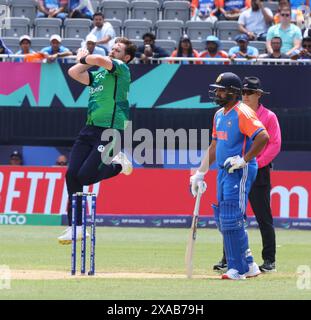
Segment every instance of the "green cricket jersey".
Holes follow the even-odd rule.
[[[112,59],[113,67],[110,71],[103,69],[93,72],[89,72],[90,76],[90,95],[88,105],[87,124],[102,127],[118,129],[124,130],[129,118],[129,107],[128,96],[131,79],[129,68],[126,63],[116,59]]]

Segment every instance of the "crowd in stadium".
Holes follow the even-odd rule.
[[[150,8],[155,10],[156,21],[150,21],[151,27],[136,24],[136,35],[134,41],[138,46],[136,63],[150,63],[153,58],[175,57],[194,58],[229,58],[233,61],[236,57],[250,59],[258,58],[283,59],[311,59],[311,23],[309,6],[311,0],[280,0],[276,2],[272,2],[257,0],[201,0],[183,1],[133,0],[129,2],[125,0],[113,1],[117,3],[123,2],[128,6],[125,11],[127,20],[122,21],[111,16],[110,11],[111,7],[107,6],[108,20],[106,16],[106,5],[114,2],[107,0],[98,1],[84,0],[32,0],[24,1],[24,6],[32,2],[36,11],[33,21],[27,15],[27,10],[22,18],[20,11],[14,11],[15,0],[1,0],[0,4],[11,6],[10,23],[9,28],[2,28],[0,43],[0,54],[17,54],[26,56],[17,58],[13,61],[39,62],[44,61],[50,62],[61,61],[65,57],[75,55],[79,47],[86,48],[92,54],[108,55],[116,37],[123,35],[131,38],[130,25],[124,21],[146,21],[145,13],[151,12]],[[183,3],[185,7],[175,6],[175,21],[183,23],[176,34],[172,31],[165,34],[159,32],[158,20],[171,21],[166,15],[166,6],[167,2],[176,4]],[[87,20],[90,25],[84,32],[76,30],[77,34],[73,34],[68,31],[71,20],[81,21],[80,19]],[[26,34],[19,34],[24,30],[13,23],[19,23],[17,19],[29,19]],[[206,59],[192,61],[186,59],[178,63],[188,64],[217,63]],[[139,19],[133,14],[136,2],[140,2],[140,9],[146,5],[144,13],[137,12]],[[33,42],[36,38],[40,40],[37,45],[33,48]],[[55,30],[55,20],[60,21],[59,26]],[[221,33],[222,27],[228,28],[226,32]],[[186,11],[186,21],[179,21],[183,18]],[[43,23],[42,19],[53,22]],[[155,3],[155,7],[150,7],[151,3]],[[227,22],[227,27],[222,22]],[[45,45],[39,46],[44,41]],[[18,44],[19,48],[13,48]]]

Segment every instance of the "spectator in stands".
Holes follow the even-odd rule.
[[[215,4],[217,8],[217,12],[215,14],[218,18],[220,20],[238,20],[241,13],[247,9],[251,7],[250,2],[252,0],[215,0]]]
[[[143,37],[144,45],[138,47],[137,51],[136,52],[136,58],[139,58],[141,63],[149,63],[151,62],[149,58],[159,58],[168,57],[169,55],[164,49],[156,45],[156,41],[155,43],[156,38],[154,34],[148,32],[143,35]]]
[[[37,14],[37,18],[42,18],[46,17],[51,18],[59,18],[63,20],[67,17],[66,9],[68,2],[68,0],[37,0],[38,6],[37,5],[38,10]]]
[[[12,165],[22,165],[23,163],[23,158],[21,153],[17,150],[15,150],[15,152],[14,150],[10,156],[9,164]]]
[[[26,35],[22,35],[19,40],[20,50],[17,51],[16,54],[24,55],[28,54],[35,53],[35,51],[31,49],[31,40],[30,36]],[[22,58],[17,58],[16,57],[15,62],[22,62],[25,60]]]
[[[91,31],[90,34],[92,34],[96,36],[97,40],[96,45],[104,49],[109,53],[111,48],[114,43],[114,40],[116,36],[115,31],[112,25],[108,22],[104,20],[104,16],[102,12],[96,12],[93,16],[93,21],[94,27]]]
[[[68,8],[69,14],[69,18],[85,18],[90,19],[92,20],[94,13],[93,7],[91,1],[89,0],[69,0]]]
[[[300,48],[301,44],[302,35],[300,29],[295,25],[291,23],[291,11],[290,7],[282,7],[280,11],[280,23],[269,28],[267,35],[267,40],[266,45],[268,53],[272,53],[271,40],[273,37],[278,36],[282,39],[282,43],[281,52],[287,54],[285,55],[291,56],[294,52]]]
[[[16,54],[25,54],[34,53],[35,51],[31,49],[31,40],[30,36],[26,35],[22,35],[19,40],[20,50],[16,52],[18,53]]]
[[[47,61],[50,62],[61,61],[63,60],[59,58],[61,58],[72,55],[72,52],[67,48],[61,45],[62,39],[59,35],[55,34],[51,36],[50,41],[50,46],[46,47],[41,50],[41,52],[46,53],[48,54]]]
[[[288,0],[279,0],[278,12],[275,14],[274,19],[274,24],[279,24],[280,22],[280,10],[284,7],[291,7],[290,1]],[[291,13],[291,22],[297,25],[302,23],[301,22],[303,19],[304,21],[304,18],[302,12],[298,10],[298,11],[294,9],[294,11],[292,8]]]
[[[306,6],[310,7],[310,0],[290,0],[290,5],[292,9],[297,9],[301,6],[304,5],[302,6]]]
[[[57,159],[55,165],[58,166],[67,166],[68,162],[67,157],[64,155],[60,155]]]
[[[93,34],[89,34],[86,38],[86,39],[82,47],[87,49],[90,55],[91,54],[98,54],[102,56],[106,56],[107,54],[106,50],[97,46],[96,45],[97,39],[95,35]]]
[[[0,54],[13,54],[12,50],[11,50],[8,48],[6,46],[1,38],[0,39]],[[2,61],[2,58],[0,58],[0,61]]]
[[[270,8],[264,8],[263,0],[251,0],[251,8],[248,9],[242,12],[238,20],[240,32],[246,34],[250,40],[266,41],[266,34],[270,25],[272,24],[273,20],[273,14]]]
[[[266,53],[259,56],[260,58],[279,59],[286,59],[290,58],[286,55],[287,54],[281,53],[282,40],[281,38],[276,36],[271,39],[271,43],[272,53]]]
[[[302,41],[302,48],[297,51],[292,57],[291,55],[291,59],[297,60],[298,59],[311,59],[311,37],[304,37]]]
[[[292,10],[292,14],[294,15],[295,21],[297,26],[302,30],[309,27],[310,25],[310,0],[290,0],[290,6]]]
[[[191,4],[192,10],[191,22],[192,21],[199,21],[210,22],[214,23],[218,20],[215,14],[217,11],[214,0],[192,0]]]
[[[236,58],[243,58],[250,59],[257,58],[259,54],[258,49],[252,46],[248,46],[249,42],[248,37],[246,34],[240,34],[242,35],[237,35],[235,38],[236,43],[237,41],[237,46],[232,47],[229,51],[229,55],[230,59],[234,60]]]
[[[199,54],[194,48],[193,50],[192,44],[188,36],[186,34],[181,37],[181,38],[178,45],[178,48],[172,52],[171,57],[180,57],[195,58],[199,58]],[[199,61],[194,61],[196,62],[190,61],[183,61],[179,62],[175,61],[175,63],[188,64],[201,64],[201,62]]]
[[[47,53],[39,52],[35,52],[35,51],[31,49],[31,39],[28,35],[24,35],[20,37],[20,43],[19,41],[20,47],[21,49],[16,52],[16,54],[20,54],[25,56],[22,58],[15,58],[14,61],[17,62],[25,62],[40,63],[44,60],[48,58],[49,55]]]
[[[228,54],[225,51],[221,50],[220,51],[221,44],[220,40],[215,36],[211,35],[206,38],[206,50],[202,52],[201,51],[200,57],[203,58],[228,58]],[[206,61],[202,62],[205,64],[218,64],[218,62]]]

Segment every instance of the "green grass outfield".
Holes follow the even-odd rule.
[[[207,229],[199,229],[195,250],[194,271],[196,278],[190,279],[183,278],[184,272],[184,255],[189,229],[125,228],[97,228],[96,264],[99,277],[69,277],[71,246],[60,246],[56,239],[64,228],[58,227],[20,226],[0,226],[0,264],[9,266],[12,274],[11,289],[0,289],[0,299],[147,299],[265,299],[311,299],[311,288],[302,290],[297,288],[297,266],[304,265],[311,267],[311,231],[277,230],[277,273],[264,275],[244,281],[220,281],[211,270],[212,265],[219,260],[221,253],[221,239],[217,230]],[[249,230],[251,248],[258,263],[260,262],[261,241],[258,229]],[[154,273],[158,278],[147,278]],[[135,279],[129,276],[135,272]],[[24,269],[24,276],[19,276]]]

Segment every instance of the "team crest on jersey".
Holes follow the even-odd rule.
[[[228,120],[227,125],[227,127],[231,127],[232,125],[232,121],[230,120]]]
[[[217,77],[216,82],[217,83],[221,82],[222,76],[222,74],[221,74]]]
[[[104,79],[105,77],[102,73],[98,73],[95,77],[95,79],[99,78]]]

